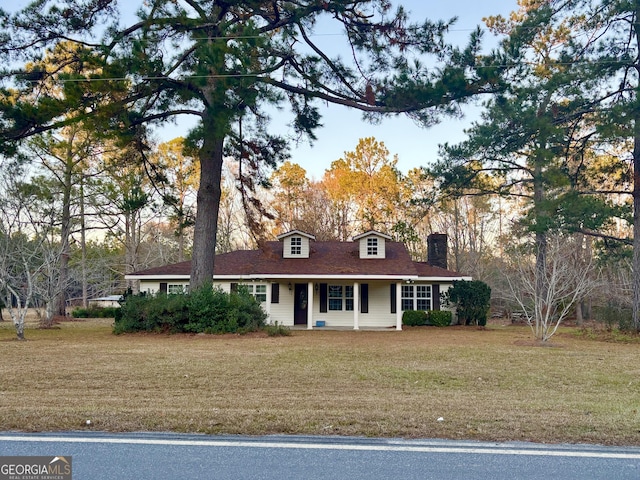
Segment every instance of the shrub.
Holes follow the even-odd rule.
[[[446,292],[446,300],[455,304],[460,321],[466,325],[475,324],[483,326],[486,325],[490,305],[491,289],[487,284],[481,281],[462,281],[453,281],[453,287]]]
[[[452,320],[452,312],[444,310],[433,310],[428,312],[428,320],[429,324],[439,327],[442,327],[450,325]]]
[[[280,325],[277,321],[273,324],[265,325],[264,329],[268,336],[291,336],[291,330],[288,326]]]
[[[608,331],[612,331],[617,328],[621,331],[633,331],[632,312],[630,307],[609,302],[607,305],[600,307],[595,307],[595,317],[603,323]]]
[[[427,324],[427,314],[425,311],[417,310],[408,310],[403,312],[402,321],[403,325],[410,326],[422,326]]]
[[[74,318],[114,318],[120,310],[120,307],[91,307],[87,308],[76,308],[72,310],[71,315]]]
[[[117,334],[128,332],[144,331],[177,333],[181,332],[204,333],[242,333],[259,329],[263,326],[266,315],[257,301],[242,288],[236,293],[228,294],[219,289],[215,289],[209,284],[185,294],[130,295],[126,298],[116,319],[113,332]]]
[[[117,334],[128,332],[133,332],[145,330],[144,322],[145,314],[144,312],[149,300],[148,296],[144,294],[137,295],[128,295],[123,303],[122,302],[120,311],[115,319],[113,332]]]
[[[211,284],[203,287],[195,290],[186,295],[187,301],[187,309],[189,313],[189,319],[184,328],[185,332],[208,333],[226,333],[225,322],[226,314],[229,308],[229,295],[217,288],[213,288]]]

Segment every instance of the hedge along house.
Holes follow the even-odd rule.
[[[402,312],[408,310],[437,310],[441,308],[440,297],[452,284],[453,280],[472,280],[447,269],[447,236],[439,233],[428,237],[428,262],[417,262],[412,260],[404,244],[392,241],[391,237],[373,230],[357,236],[350,242],[329,241],[317,242],[315,236],[296,230],[277,236],[278,241],[266,242],[262,249],[236,251],[216,256],[213,284],[228,292],[242,285],[261,302],[270,322],[290,326],[322,327],[373,328],[389,328],[402,329]],[[190,266],[189,261],[127,274],[126,279],[140,281],[140,292],[179,293],[188,289]]]

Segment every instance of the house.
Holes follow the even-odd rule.
[[[270,322],[288,326],[301,325],[311,330],[315,327],[382,328],[402,329],[402,313],[406,310],[440,310],[440,294],[449,288],[454,280],[472,280],[447,269],[447,236],[440,233],[428,236],[428,262],[417,262],[412,260],[404,244],[392,241],[391,237],[380,232],[370,231],[355,237],[350,242],[328,241],[316,241],[314,236],[297,229],[278,236],[276,241],[266,242],[261,249],[236,251],[215,256],[214,285],[226,291],[231,291],[241,284],[262,303]],[[139,280],[141,292],[164,292],[169,294],[182,292],[189,287],[190,261],[126,274],[126,280]]]
[[[121,295],[108,295],[110,296],[99,297],[93,298],[88,300],[89,307],[107,308],[108,307],[120,307],[120,302],[124,297]]]

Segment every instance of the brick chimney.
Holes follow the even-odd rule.
[[[434,233],[427,236],[427,263],[432,266],[435,266],[447,269],[447,234]]]

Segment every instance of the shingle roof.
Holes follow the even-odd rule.
[[[437,266],[433,266],[425,262],[414,262],[414,266],[415,266],[419,276],[424,277],[455,277],[459,278],[463,276],[460,273],[446,269]]]
[[[242,250],[216,255],[214,271],[215,276],[225,276],[287,275],[356,276],[461,277],[458,273],[412,260],[404,244],[396,242],[386,242],[386,259],[359,259],[359,244],[355,242],[345,242],[331,241],[311,243],[309,258],[283,258],[283,243],[278,241],[264,243],[262,250]],[[191,261],[178,263],[136,272],[132,276],[189,276]]]

